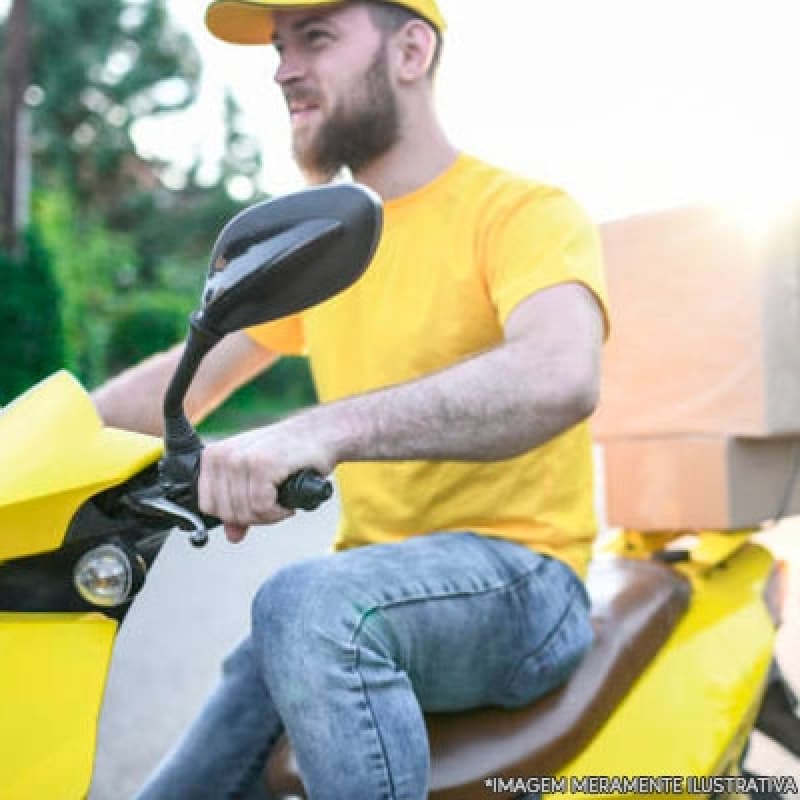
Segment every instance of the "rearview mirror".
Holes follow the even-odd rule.
[[[354,283],[364,273],[377,248],[382,228],[382,207],[376,194],[357,184],[342,184],[308,189],[252,206],[234,217],[222,230],[212,250],[201,306],[190,318],[191,325],[183,356],[164,396],[165,456],[160,466],[164,484],[187,484],[202,446],[183,409],[185,396],[203,358],[223,337],[231,332],[299,312],[334,296]]]
[[[372,192],[358,185],[340,184],[309,189],[258,204],[240,213],[222,230],[213,248],[201,308],[194,316],[193,324],[217,336],[292,314],[317,304],[347,288],[361,276],[371,260],[380,237],[382,218],[381,202]]]

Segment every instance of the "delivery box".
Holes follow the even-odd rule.
[[[602,227],[613,331],[605,350],[600,405],[592,423],[595,436],[602,440],[617,436],[704,433],[769,436],[800,432],[800,215],[789,217],[757,233],[732,216],[710,207],[694,207],[644,215],[607,224]]]
[[[608,524],[641,531],[699,529],[737,529],[751,527],[780,516],[800,513],[800,438],[750,439],[710,435],[705,436],[647,437],[609,440],[603,443]]]

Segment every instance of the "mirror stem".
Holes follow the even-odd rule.
[[[182,358],[166,392],[163,409],[164,415],[164,434],[165,454],[159,469],[162,484],[165,488],[185,484],[193,479],[196,461],[202,449],[202,443],[184,410],[184,401],[190,385],[205,355],[223,338],[205,328],[200,321],[197,314],[193,314],[190,319],[190,329]]]

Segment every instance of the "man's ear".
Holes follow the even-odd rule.
[[[396,50],[397,79],[401,82],[413,82],[427,76],[433,60],[437,44],[435,31],[428,24],[420,20],[410,20],[398,31],[394,35]]]

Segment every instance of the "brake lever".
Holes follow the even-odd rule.
[[[189,509],[197,507],[197,477],[199,470],[202,444],[199,449],[188,449],[183,452],[169,453],[159,462],[157,483],[145,489],[129,494],[125,499],[128,505],[140,513],[167,517],[176,520],[179,527],[190,532],[190,542],[195,547],[204,547],[208,542],[208,529],[221,524],[219,519]],[[285,508],[313,511],[333,495],[332,483],[311,469],[304,469],[293,474],[278,487],[278,503]]]
[[[193,512],[166,496],[160,486],[156,485],[144,490],[127,495],[125,499],[128,505],[138,512],[150,515],[165,516],[173,519],[180,528],[190,533],[190,543],[195,547],[204,547],[208,542],[208,521],[201,515]]]

